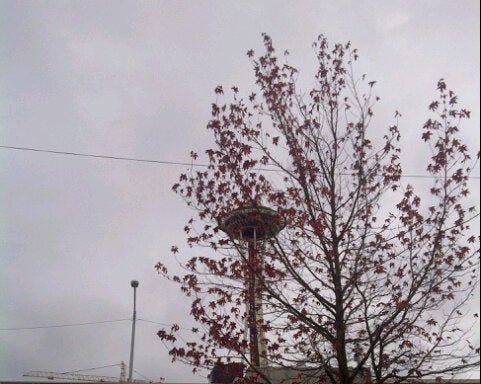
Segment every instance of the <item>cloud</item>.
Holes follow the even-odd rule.
[[[166,160],[185,161],[191,148],[201,152],[213,142],[206,128],[215,85],[238,85],[243,93],[254,88],[251,64],[244,54],[249,48],[262,48],[260,32],[270,32],[279,50],[290,49],[293,63],[308,74],[316,62],[310,44],[320,32],[332,40],[351,40],[361,51],[360,69],[377,79],[382,100],[375,127],[379,134],[391,121],[394,111],[399,108],[404,116],[401,127],[408,149],[414,145],[437,79],[445,75],[462,100],[474,110],[465,138],[479,147],[479,88],[479,39],[479,6],[476,1],[461,7],[449,1],[431,5],[401,2],[385,5],[381,2],[247,1],[241,5],[215,1],[183,2],[88,1],[64,2],[6,1],[2,1],[0,54],[1,144]],[[177,288],[160,279],[152,269],[156,261],[165,260],[173,269],[178,264],[170,257],[169,248],[184,241],[183,227],[192,212],[170,190],[183,167],[75,158],[0,150],[0,169],[2,214],[0,224],[0,292],[1,324],[6,327],[122,318],[131,316],[132,303],[130,279],[140,279],[138,317],[166,323],[175,322],[190,325],[188,304],[180,298]],[[117,363],[128,360],[130,331],[129,322],[66,329],[0,333],[2,379],[20,380],[23,372],[33,369],[63,371]],[[171,381],[205,381],[202,377],[192,377],[191,368],[174,363],[156,336],[157,325],[139,322],[135,366],[148,377],[164,377]],[[418,150],[406,150],[409,172],[418,173]],[[118,375],[116,367],[101,374]]]

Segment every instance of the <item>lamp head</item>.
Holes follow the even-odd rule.
[[[139,282],[136,280],[132,280],[131,283],[131,287],[136,288],[139,286]]]

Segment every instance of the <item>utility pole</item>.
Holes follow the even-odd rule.
[[[133,280],[131,282],[131,286],[134,290],[134,297],[133,316],[132,323],[131,344],[130,355],[129,368],[128,383],[132,383],[133,368],[134,352],[135,335],[136,315],[136,289],[139,285],[139,281]]]

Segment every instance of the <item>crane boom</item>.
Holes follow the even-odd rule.
[[[83,374],[65,373],[61,373],[41,371],[32,371],[27,373],[22,376],[29,377],[33,377],[46,378],[52,380],[56,379],[71,380],[90,382],[119,383],[119,378],[109,376],[87,375]]]

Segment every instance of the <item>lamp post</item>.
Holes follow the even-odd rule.
[[[131,282],[131,286],[134,290],[134,299],[133,314],[132,323],[131,344],[130,355],[129,368],[128,383],[132,383],[133,368],[134,350],[135,334],[136,312],[136,289],[139,285],[139,281],[133,280]]]

